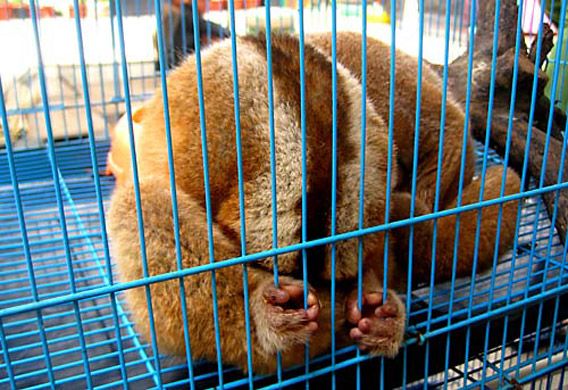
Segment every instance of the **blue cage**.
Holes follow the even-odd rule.
[[[564,89],[568,46],[565,37],[567,0],[439,0],[325,1],[199,0],[185,1],[159,0],[0,0],[0,265],[0,389],[228,388],[476,388],[568,388],[568,270],[566,236],[568,170]],[[197,52],[214,41],[229,38],[234,55],[237,36],[263,34],[270,52],[271,33],[297,34],[301,52],[306,34],[323,31],[352,31],[380,39],[433,65],[443,79],[444,96],[453,88],[464,89],[463,108],[469,122],[480,120],[474,108],[480,72],[487,71],[482,135],[475,142],[476,174],[482,181],[489,166],[516,164],[521,181],[521,192],[421,216],[321,238],[320,245],[432,220],[515,200],[518,204],[514,245],[507,253],[495,257],[491,268],[443,282],[424,283],[398,292],[407,309],[405,341],[396,358],[374,357],[359,351],[355,345],[339,348],[332,344],[330,353],[299,361],[296,367],[278,370],[272,375],[261,375],[217,362],[162,355],[153,336],[150,341],[139,334],[124,296],[126,290],[234,266],[309,248],[310,241],[254,254],[242,253],[242,257],[126,282],[120,280],[105,223],[116,174],[106,172],[111,141],[121,125],[130,144],[134,139],[136,108],[159,90],[167,90],[166,75],[187,55],[201,67]],[[507,91],[503,92],[501,39],[513,42]],[[505,128],[506,140],[492,139],[490,128]],[[517,118],[515,99],[522,94],[525,116]],[[385,122],[391,132],[395,114],[392,110]],[[452,66],[461,60],[463,73],[452,72]],[[390,59],[390,78],[395,76],[395,60]],[[504,92],[510,103],[498,106]],[[519,121],[529,125],[517,134]],[[363,69],[362,94],[367,94]],[[421,73],[415,74],[420,92]],[[361,56],[364,64],[368,54],[363,50]],[[548,55],[551,41],[556,49]],[[548,98],[553,104],[541,105]]]

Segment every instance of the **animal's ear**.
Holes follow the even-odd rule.
[[[144,106],[141,107],[135,110],[132,116],[132,119],[134,123],[141,123],[145,114],[146,110],[146,107]]]

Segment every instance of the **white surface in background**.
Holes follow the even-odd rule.
[[[5,78],[37,65],[36,47],[31,21],[25,20],[0,21],[0,74]],[[79,64],[76,28],[74,19],[60,18],[47,18],[40,21],[40,36],[42,53],[44,64]],[[120,48],[118,39],[115,43],[115,52],[113,56],[112,32],[110,18],[86,18],[81,20],[85,54],[88,63],[112,63],[115,57],[120,63]],[[152,36],[157,25],[154,16],[124,17],[126,57],[129,62],[153,60],[153,49]],[[396,47],[411,54],[418,54],[418,26],[414,17],[404,20],[403,27],[396,32]],[[331,30],[331,9],[311,12],[310,7],[304,10],[304,24],[306,33]],[[442,30],[437,37],[424,36],[424,57],[433,63],[442,63],[444,52],[444,35]],[[236,33],[241,35],[246,33],[246,21],[264,17],[264,8],[236,10]],[[361,31],[361,16],[343,16],[338,13],[337,30]],[[299,24],[298,11],[286,8],[271,7],[272,23],[277,25],[280,18],[293,18],[296,32]],[[368,23],[368,34],[390,43],[391,35],[391,28],[390,24]],[[228,11],[212,11],[205,17],[224,25],[228,25]],[[450,44],[450,61],[464,51],[456,44]],[[118,37],[116,19],[115,21],[115,36]]]
[[[35,39],[30,19],[0,22],[0,74],[5,77],[15,73],[19,73],[28,68],[37,66],[37,61]],[[75,20],[63,18],[47,18],[40,21],[40,38],[43,61],[45,65],[66,64],[79,64],[79,56]],[[81,24],[86,61],[90,63],[108,63],[113,62],[112,32],[110,18],[101,18],[97,21],[91,18],[82,19]],[[124,18],[125,43],[127,60],[131,62],[152,59],[153,53],[152,35],[155,29],[156,23],[153,17],[146,16]],[[116,58],[120,61],[120,44],[116,40]],[[115,19],[115,30],[117,28]],[[119,37],[116,31],[115,36]]]

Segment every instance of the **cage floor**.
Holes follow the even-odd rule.
[[[107,286],[111,283],[100,219],[92,171],[89,144],[84,141],[56,146],[57,176],[67,232],[63,232],[49,155],[45,149],[17,152],[15,159],[29,251],[24,247],[6,154],[0,154],[0,310]],[[128,316],[128,308],[123,305],[121,292],[112,297],[108,294],[0,317],[7,345],[0,354],[0,388],[36,389],[49,388],[52,380],[61,389],[87,388],[87,380],[97,389],[120,388],[127,382],[131,388],[170,388],[187,385],[187,364],[167,357],[161,357],[159,372],[155,365],[150,346],[138,337]],[[470,278],[457,279],[454,284],[448,283],[415,289],[410,312],[410,334],[445,337],[450,332],[467,328],[475,322],[484,324],[501,313],[503,309],[533,297],[538,304],[544,298],[557,299],[554,320],[544,321],[542,311],[538,316],[539,327],[533,332],[530,326],[523,327],[523,333],[505,337],[496,322],[492,330],[509,346],[490,360],[484,359],[483,369],[472,367],[469,372],[456,368],[459,364],[469,366],[462,352],[457,364],[447,363],[453,371],[445,376],[445,381],[474,386],[480,379],[507,378],[519,368],[531,365],[538,359],[563,353],[566,366],[566,338],[552,337],[559,328],[554,323],[566,317],[558,303],[568,284],[566,253],[550,224],[549,216],[538,198],[530,198],[523,205],[516,255],[509,253],[502,257],[494,271],[478,273],[474,285]],[[198,361],[194,365],[196,387],[209,387],[218,385],[216,365]],[[225,389],[248,384],[248,380],[238,369],[227,367],[224,372]],[[367,358],[354,357],[354,347],[337,352],[337,357],[350,365]],[[330,372],[326,356],[316,360],[311,377]],[[96,150],[100,170],[104,169],[109,143],[99,142]],[[103,198],[108,202],[115,180],[102,176],[101,183]],[[499,351],[499,345],[492,345],[482,336],[481,342],[485,341],[485,352]],[[275,379],[255,377],[256,388]],[[489,164],[500,164],[498,156],[490,152]],[[33,267],[36,289],[30,279],[29,267]],[[403,364],[413,364],[405,350]],[[537,319],[525,314],[524,324]],[[297,378],[284,375],[291,385]],[[548,333],[548,341],[537,342]],[[318,361],[326,368],[317,370]],[[421,378],[437,373],[433,370]]]

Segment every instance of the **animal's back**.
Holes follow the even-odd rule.
[[[242,151],[242,169],[245,204],[247,253],[270,250],[273,246],[272,227],[272,185],[268,69],[265,40],[262,36],[239,38],[237,44],[239,114]],[[301,242],[302,226],[302,139],[300,93],[300,63],[298,41],[291,37],[275,35],[272,42],[273,105],[276,206],[277,216],[277,246],[283,246]],[[238,243],[240,232],[240,220],[233,73],[230,41],[224,41],[203,52],[201,57],[211,205],[214,220]],[[306,142],[307,240],[331,235],[332,153],[333,145],[332,84],[331,63],[327,57],[312,47],[307,45],[305,50],[306,82]],[[191,57],[168,76],[168,96],[177,186],[205,206],[205,202],[197,73],[195,57]],[[337,110],[337,206],[338,210],[337,233],[357,229],[360,150],[360,85],[340,66],[338,77]],[[369,128],[368,155],[365,199],[370,215],[364,219],[367,225],[380,223],[385,192],[376,186],[384,186],[387,153],[385,125],[367,103]],[[146,107],[143,122],[145,134],[139,147],[140,161],[152,161],[152,166],[140,167],[142,174],[154,174],[158,169],[165,178],[168,173],[165,129],[162,93],[160,91]],[[278,256],[281,272],[289,273],[298,268],[300,253]],[[316,248],[311,251],[312,258],[330,257],[325,248]]]
[[[423,186],[417,190],[428,205],[432,209],[435,193],[436,173],[444,97],[443,81],[424,60],[422,64],[422,74],[420,108],[418,166],[418,180]],[[393,139],[398,148],[398,162],[406,177],[402,182],[408,186],[404,190],[411,191],[409,186],[413,164],[419,64],[417,58],[396,49],[395,60],[395,83],[394,104],[392,108],[393,122]],[[448,91],[445,98],[444,136],[443,145],[442,184],[439,190],[441,204],[446,204],[456,196],[457,190],[453,183],[459,182],[459,174],[465,117],[462,109]],[[379,115],[388,123],[391,112],[390,100],[391,78],[391,46],[368,36],[366,50],[367,65],[366,74],[366,82],[367,94]],[[362,35],[350,32],[337,33],[337,61],[342,63],[358,80],[362,81]],[[332,49],[332,37],[330,33],[311,35],[308,40],[329,56]],[[473,163],[474,159],[471,136],[466,141],[467,153],[465,179],[467,184],[473,173]],[[425,169],[420,167],[430,167],[433,169]]]

